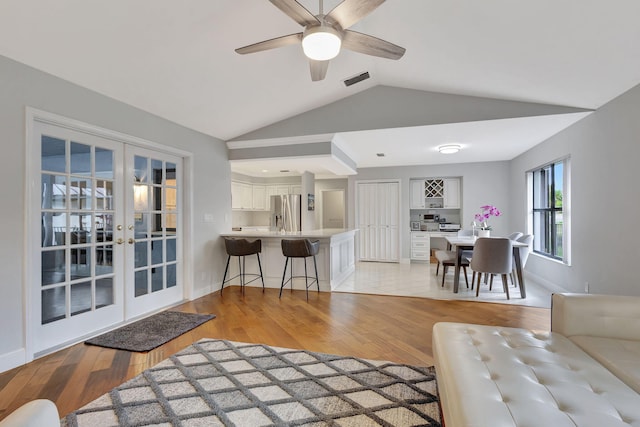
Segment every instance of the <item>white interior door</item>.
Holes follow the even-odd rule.
[[[124,246],[116,243],[123,238],[124,200],[122,177],[123,145],[119,143],[95,136],[48,124],[35,122],[32,161],[38,166],[31,169],[39,171],[33,182],[39,182],[39,191],[33,191],[31,204],[39,214],[31,216],[32,225],[29,229],[33,247],[31,265],[40,274],[32,276],[30,286],[32,306],[30,320],[34,322],[32,341],[34,354],[70,342],[91,332],[122,322],[123,316]]]
[[[399,262],[399,187],[399,182],[369,182],[357,184],[357,212],[359,235],[359,260],[366,261]]]
[[[180,207],[182,180],[182,158],[136,147],[128,147],[126,149],[126,181],[128,201],[127,205],[133,207],[126,212],[126,265],[134,267],[126,269],[126,283],[133,285],[126,288],[125,301],[125,316],[129,319],[176,302],[181,300],[183,295],[182,281],[177,279],[181,276],[181,245],[182,233]]]
[[[30,354],[37,356],[139,316],[181,301],[183,297],[181,249],[182,231],[181,218],[182,158],[136,147],[102,136],[34,120],[30,153],[32,190],[30,194],[30,226],[28,230],[30,261],[27,277],[27,293],[29,297],[27,339]]]

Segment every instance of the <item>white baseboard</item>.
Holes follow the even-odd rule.
[[[525,277],[525,281],[530,280],[540,285],[549,291],[554,293],[571,292],[571,291],[564,288],[556,283],[550,281],[546,279],[531,272],[524,270],[523,273]]]
[[[199,298],[210,294],[221,289],[221,283],[213,283],[206,286],[200,287],[198,289],[194,289],[191,296],[191,300],[194,300]]]
[[[19,366],[26,364],[26,350],[23,348],[11,352],[0,355],[0,372],[4,372]]]

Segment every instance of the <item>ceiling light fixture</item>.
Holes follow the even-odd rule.
[[[335,58],[340,51],[341,45],[341,34],[335,29],[322,23],[321,25],[307,28],[304,32],[302,42],[302,47],[305,55],[312,60],[323,61],[329,60]]]
[[[461,148],[461,146],[457,144],[446,144],[448,145],[443,145],[438,147],[438,151],[443,154],[453,154],[458,152]]]

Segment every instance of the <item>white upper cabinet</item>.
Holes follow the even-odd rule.
[[[237,210],[253,210],[253,186],[250,184],[239,182],[232,181],[231,185],[232,195],[232,209]]]
[[[425,180],[410,180],[410,209],[425,209]]]
[[[411,180],[411,209],[418,209],[425,208],[430,209],[460,209],[460,178],[430,178],[423,180]],[[423,198],[418,201],[418,183],[423,184]]]
[[[266,185],[258,185],[254,184],[252,187],[252,204],[253,210],[267,210],[266,191]]]
[[[460,209],[460,180],[457,178],[448,178],[443,180],[444,187],[443,198],[443,207],[451,209]]]
[[[301,186],[297,185],[281,184],[253,184],[235,181],[231,181],[232,199],[232,210],[270,211],[270,197],[273,195],[288,194],[300,194],[301,190]]]

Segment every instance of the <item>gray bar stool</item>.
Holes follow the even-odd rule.
[[[281,297],[283,289],[287,282],[291,282],[291,289],[293,289],[293,278],[305,278],[306,292],[307,302],[308,300],[308,289],[315,281],[319,293],[319,285],[316,258],[319,248],[320,243],[318,240],[314,241],[307,239],[299,239],[293,240],[283,239],[281,242],[282,250],[283,254],[286,258],[279,298]],[[291,261],[290,272],[290,278],[285,281],[287,266],[290,258],[304,258],[304,264],[305,272],[304,276],[293,276],[293,260]],[[309,257],[313,257],[315,273],[315,278],[310,282],[307,280],[312,277],[308,276],[306,258]]]
[[[225,246],[228,257],[222,284],[221,295],[224,288],[225,283],[229,282],[235,278],[240,277],[241,287],[244,293],[244,286],[260,278],[262,281],[263,293],[265,288],[259,253],[261,252],[261,240],[259,239],[250,242],[246,239],[225,238]],[[245,260],[245,256],[254,254],[257,256],[258,263],[260,274],[250,273],[246,273]],[[231,256],[238,256],[239,274],[228,279],[226,279]],[[246,283],[246,276],[256,277]]]

